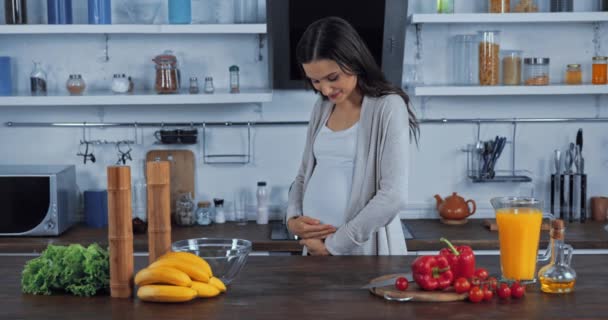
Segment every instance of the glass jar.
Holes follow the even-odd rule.
[[[548,85],[550,80],[549,74],[550,58],[524,58],[524,85]]]
[[[505,50],[501,51],[502,59],[502,81],[503,85],[520,85],[521,83],[522,60],[522,56],[523,52],[518,50]]]
[[[499,58],[500,51],[499,39],[500,31],[479,31],[480,42],[478,46],[479,55],[478,59],[479,63],[479,81],[480,85],[499,85],[500,57]]]
[[[513,3],[513,7],[511,11],[514,12],[520,13],[531,12],[537,12],[539,11],[539,7],[537,3],[537,0],[515,0]]]
[[[204,91],[206,94],[210,94],[214,93],[213,77],[206,77],[205,80],[204,87]]]
[[[608,62],[608,57],[604,56],[593,56],[592,75],[592,84],[608,84],[607,72]]]
[[[565,83],[569,85],[578,85],[582,84],[582,74],[581,65],[579,64],[568,64],[567,67],[565,75]]]
[[[31,94],[35,96],[43,95],[47,95],[47,79],[46,72],[42,68],[40,62],[34,61],[34,66],[33,70],[30,75]]]
[[[192,77],[190,78],[189,93],[192,94],[198,94],[199,92],[199,88],[198,81],[197,77]]]
[[[474,85],[478,84],[478,47],[477,49],[478,43],[476,35],[470,35],[457,35],[452,38],[453,44],[453,50],[452,73],[454,77],[453,81],[455,85]]]
[[[211,217],[210,202],[206,201],[202,201],[198,202],[198,208],[196,211],[196,220],[198,225],[210,225],[212,221],[211,222]]]
[[[573,10],[573,0],[551,0],[550,9],[551,12],[572,12]]]
[[[196,221],[194,204],[193,199],[190,193],[186,193],[181,195],[176,202],[175,213],[175,224],[182,226],[189,226],[193,225]]]
[[[231,65],[229,69],[230,75],[230,93],[238,93],[240,92],[239,83],[239,67],[235,65]]]
[[[161,94],[174,93],[178,92],[179,86],[179,71],[177,65],[177,60],[170,50],[166,50],[163,54],[156,56],[153,60],[156,64],[156,70],[155,89],[157,93]]]
[[[124,74],[114,74],[113,77],[112,84],[111,88],[113,93],[126,93],[129,91],[130,85],[129,81]]]
[[[66,84],[67,90],[69,91],[70,95],[79,95],[83,93],[85,89],[86,85],[80,74],[71,74]]]
[[[235,23],[257,23],[258,4],[258,0],[234,0],[234,17]]]
[[[488,12],[491,13],[509,13],[511,8],[510,1],[511,0],[489,0],[489,8]]]
[[[454,0],[437,0],[437,13],[440,14],[450,14],[454,13]]]

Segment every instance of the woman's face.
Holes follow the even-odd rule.
[[[303,68],[307,77],[315,89],[320,92],[332,102],[336,104],[339,104],[351,98],[356,91],[357,83],[357,76],[355,75],[344,72],[334,60],[322,59],[303,64]]]

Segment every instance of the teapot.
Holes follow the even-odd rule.
[[[476,204],[474,200],[466,200],[466,201],[455,192],[453,192],[451,196],[446,197],[444,201],[437,193],[434,197],[435,197],[437,203],[436,207],[440,215],[443,219],[441,220],[460,220],[466,222],[466,218],[475,213],[476,209]],[[472,210],[470,210],[469,203],[472,205]]]

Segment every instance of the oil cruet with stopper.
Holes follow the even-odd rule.
[[[564,234],[565,230],[564,221],[560,219],[556,219],[551,222],[550,243],[552,253],[550,263],[539,270],[538,275],[540,282],[542,291],[548,293],[566,293],[573,292],[576,280],[576,271],[570,266],[573,252],[573,247],[564,242]]]

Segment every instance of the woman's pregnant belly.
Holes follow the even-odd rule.
[[[329,224],[338,227],[344,223],[346,207],[349,201],[352,181],[352,166],[336,166],[324,165],[322,162],[317,164],[309,181],[304,195],[303,206],[303,214],[318,219],[324,224]]]

